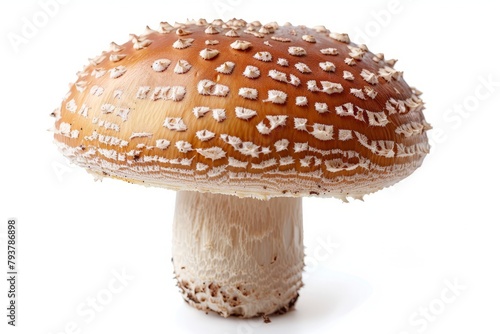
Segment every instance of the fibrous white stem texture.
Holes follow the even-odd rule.
[[[233,315],[247,318],[285,312],[295,303],[302,283],[301,277],[304,264],[304,255],[302,221],[302,205],[301,198],[275,198],[268,200],[262,200],[225,195],[182,191],[177,194],[173,231],[173,261],[176,278],[184,298],[189,304],[203,311],[214,311],[225,317]]]

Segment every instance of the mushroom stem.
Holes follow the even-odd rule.
[[[295,302],[298,297],[298,291],[303,284],[301,278],[304,265],[304,255],[302,221],[302,198],[275,198],[268,200],[262,200],[225,195],[180,191],[177,196],[173,230],[173,262],[176,277],[184,299],[195,308],[205,311],[214,311],[225,317],[232,315],[248,318],[286,312]]]

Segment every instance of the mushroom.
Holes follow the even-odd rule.
[[[173,264],[180,291],[189,304],[203,311],[214,311],[225,317],[232,315],[243,317],[265,316],[288,311],[298,298],[304,261],[301,196],[311,196],[361,199],[364,195],[392,185],[414,172],[429,151],[426,132],[430,127],[422,113],[424,107],[419,91],[407,85],[401,71],[394,69],[394,62],[353,43],[347,35],[331,33],[323,27],[312,29],[303,26],[251,23],[236,19],[223,23],[220,19],[210,24],[203,20],[171,25],[162,23],[158,32],[148,28],[143,35],[134,35],[123,45],[112,43],[111,48],[96,57],[83,69],[55,113],[55,142],[64,155],[99,178],[105,176],[136,183],[178,190],[173,228]]]

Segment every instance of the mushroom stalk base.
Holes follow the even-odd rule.
[[[173,229],[173,263],[176,277],[184,299],[195,308],[205,311],[213,311],[225,317],[233,315],[246,318],[287,312],[294,304],[298,297],[298,291],[302,286],[302,272],[304,265],[304,255],[302,221],[302,205],[301,198],[274,198],[266,201],[249,198],[239,198],[235,196],[182,191],[177,194],[176,206]]]

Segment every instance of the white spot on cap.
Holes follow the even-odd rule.
[[[131,140],[135,138],[148,138],[153,136],[153,133],[143,132],[132,132],[132,133],[129,139]]]
[[[286,121],[288,117],[287,115],[278,115],[274,116],[265,116],[269,123],[269,126],[265,125],[263,121],[262,121],[256,126],[258,131],[262,134],[268,135],[266,134],[268,134],[275,129],[280,126],[284,126],[286,125]]]
[[[155,87],[151,96],[150,95],[151,100],[155,101],[159,99],[167,100],[168,99],[168,95],[167,95],[170,89],[170,87],[168,86],[163,86],[158,87]]]
[[[364,91],[371,99],[375,99],[375,97],[376,97],[378,93],[371,87],[370,86],[366,86],[364,87]]]
[[[127,56],[124,54],[112,54],[109,56],[109,60],[113,62],[117,62],[125,58]]]
[[[183,49],[188,47],[191,46],[194,40],[193,38],[180,38],[174,42],[172,46],[177,49]]]
[[[284,104],[286,101],[287,95],[285,92],[277,90],[269,90],[268,93],[268,97],[265,101],[264,99],[263,102],[271,102],[277,104]]]
[[[249,65],[247,65],[243,73],[244,76],[248,78],[254,79],[259,77],[260,75],[260,71],[257,67]]]
[[[198,107],[194,107],[192,111],[196,118],[200,118],[204,116],[204,115],[210,111],[210,108],[205,106],[196,106]]]
[[[115,91],[114,89],[113,96],[116,99],[121,99],[123,95],[123,90],[119,89],[116,89]]]
[[[271,167],[277,165],[277,162],[275,158],[270,158],[272,159],[265,160],[259,163],[260,164],[252,163],[251,166],[252,168],[257,169],[263,169]]]
[[[182,118],[176,117],[167,117],[162,125],[170,130],[172,130],[181,132],[187,130],[187,126],[186,125],[183,121]]]
[[[215,49],[205,48],[206,49],[202,49],[199,54],[203,59],[208,60],[215,58],[220,52],[219,51]]]
[[[199,171],[203,171],[209,168],[209,166],[205,164],[201,163],[197,163],[196,166],[196,170]]]
[[[117,114],[116,114],[117,116],[122,118],[122,121],[127,121],[128,119],[128,115],[130,111],[130,108],[119,108]]]
[[[153,62],[152,67],[152,69],[156,72],[162,72],[167,69],[171,62],[169,59],[166,59],[162,58],[164,59],[159,59]]]
[[[238,95],[244,98],[253,100],[257,99],[258,93],[257,89],[251,88],[243,87],[239,89]]]
[[[307,119],[305,118],[299,118],[295,117],[294,120],[294,129],[301,131],[308,131],[307,128]]]
[[[327,94],[340,93],[343,91],[343,88],[341,84],[328,81],[320,81],[321,85],[322,85],[322,89],[321,91]]]
[[[160,139],[156,140],[156,147],[163,150],[168,148],[170,145],[170,141],[165,139]]]
[[[228,165],[232,167],[241,168],[246,168],[248,164],[248,162],[246,161],[241,161],[236,159],[232,157],[229,157],[228,160]]]
[[[66,109],[72,113],[76,112],[77,108],[77,107],[76,103],[74,99],[71,99],[70,101],[66,103]]]
[[[232,29],[232,28],[226,32],[225,35],[225,36],[230,37],[239,37],[240,35],[237,31],[237,29]]]
[[[217,108],[219,109],[213,109],[212,112],[212,116],[217,122],[221,122],[225,120],[226,118],[226,114],[225,109]]]
[[[339,140],[344,141],[345,141],[349,140],[353,138],[352,134],[352,130],[344,129],[339,129]]]
[[[297,69],[302,73],[310,73],[312,72],[310,68],[305,64],[300,62],[296,64],[295,65],[296,69]]]
[[[273,36],[270,38],[276,41],[283,42],[291,42],[291,39],[289,38],[287,38],[279,36]]]
[[[316,138],[323,141],[332,140],[333,138],[333,127],[332,125],[328,125],[315,123],[314,125],[313,123],[313,131],[309,133],[314,136]]]
[[[225,95],[226,97],[229,92],[229,87],[221,84],[217,84],[214,82],[210,80],[204,79],[199,82],[197,86],[198,93],[202,95],[206,95],[219,96],[224,97]]]
[[[289,141],[286,139],[283,139],[276,141],[274,145],[276,149],[276,152],[279,152],[287,150],[289,145]]]
[[[285,73],[283,72],[278,71],[273,69],[274,70],[270,70],[268,74],[272,79],[282,82],[287,82],[287,78]]]
[[[176,64],[176,65],[174,69],[174,73],[179,74],[183,74],[189,71],[190,70],[192,66],[188,61],[184,60],[179,60]]]
[[[184,141],[180,140],[182,141],[177,141],[175,144],[176,148],[182,153],[186,153],[193,150],[192,147],[192,145],[188,142]]]
[[[297,96],[296,99],[296,105],[299,106],[306,106],[308,103],[307,97],[303,96]]]
[[[389,122],[385,113],[383,112],[374,112],[366,110],[367,111],[365,111],[368,117],[368,121],[370,125],[375,126],[384,126],[388,124]]]
[[[301,47],[293,46],[292,46],[288,48],[288,52],[290,55],[297,56],[303,56],[307,55],[307,53],[305,49]]]
[[[213,161],[223,158],[226,156],[226,152],[221,148],[216,146],[215,147],[211,147],[206,149],[201,149],[203,148],[196,149],[197,152],[204,157],[212,160]]]
[[[200,130],[196,132],[196,136],[199,140],[203,141],[207,141],[215,137],[215,133],[208,130]]]
[[[256,116],[257,115],[257,111],[251,109],[240,107],[236,107],[235,110],[236,117],[240,119],[247,120],[248,120]]]
[[[272,56],[270,52],[264,51],[260,51],[262,52],[257,52],[253,57],[258,60],[265,62],[269,62],[272,61]]]
[[[294,143],[294,153],[298,153],[300,152],[307,151],[309,147],[308,143],[306,142],[302,143]]]
[[[339,54],[337,49],[335,48],[323,48],[325,49],[321,49],[320,52],[325,55],[337,55]]]
[[[111,42],[109,47],[109,51],[112,52],[120,52],[124,50],[124,48],[116,43],[115,42]]]
[[[204,32],[207,34],[218,34],[219,32],[219,30],[215,27],[212,25],[208,25]]]
[[[354,77],[352,73],[348,71],[343,71],[343,78],[346,80],[353,81],[354,79]]]
[[[107,71],[103,68],[96,68],[92,71],[91,75],[95,77],[95,78],[99,78],[105,75]]]
[[[310,43],[314,43],[316,42],[316,38],[312,35],[304,35],[302,36],[302,40],[303,40]]]
[[[216,70],[218,73],[227,74],[231,74],[235,66],[235,63],[230,61],[227,61],[217,67]]]
[[[287,59],[283,58],[278,58],[277,63],[279,65],[284,67],[288,67],[289,65],[289,63]]]
[[[319,65],[324,71],[329,72],[334,72],[336,68],[334,64],[332,62],[328,62],[329,61],[325,62],[320,62]]]
[[[236,50],[246,50],[252,46],[253,45],[249,42],[244,40],[237,40],[230,44],[230,47]]]
[[[351,88],[349,92],[358,98],[362,99],[363,100],[367,99],[366,98],[362,90],[360,89],[355,88]]]
[[[168,100],[177,101],[181,101],[184,97],[186,93],[186,88],[183,86],[172,86],[168,92],[167,97]]]
[[[112,113],[115,109],[116,107],[114,105],[108,103],[101,105],[101,108],[100,108],[103,113],[103,114],[107,114]]]
[[[311,80],[307,81],[307,88],[308,90],[313,92],[320,91],[319,86],[318,88],[316,80]]]
[[[379,76],[383,78],[388,82],[389,82],[394,79],[397,80],[399,80],[402,76],[402,72],[397,71],[394,69],[388,66],[383,67],[385,68],[380,68],[378,71]]]
[[[338,33],[334,32],[329,34],[330,37],[338,41],[345,43],[350,43],[350,40],[348,34],[344,33]]]
[[[220,43],[219,40],[205,40],[205,44],[208,45],[216,45]]]
[[[352,66],[356,65],[356,61],[352,58],[347,57],[347,58],[344,59],[344,61],[347,65]]]
[[[109,70],[111,79],[112,78],[118,78],[122,76],[127,70],[125,66],[118,66]]]
[[[369,82],[369,83],[374,85],[378,83],[378,80],[377,75],[365,69],[363,69],[361,73],[361,75],[365,81]]]
[[[179,27],[176,31],[176,35],[180,36],[184,36],[192,34],[192,31],[184,29],[185,26],[181,26],[183,27]]]
[[[279,161],[280,166],[284,166],[294,164],[295,162],[295,161],[292,156],[287,156],[285,157],[281,157]]]
[[[140,86],[136,94],[136,98],[139,99],[146,99],[147,97],[147,95],[151,89],[150,86]]]
[[[295,86],[301,85],[300,84],[300,79],[296,76],[292,74],[290,74],[290,78],[288,82],[289,83]]]
[[[353,47],[355,46],[348,45],[347,47],[349,48],[350,52],[349,51],[349,56],[353,58],[353,59],[360,60],[362,59],[365,53],[366,52],[362,49],[358,47]]]
[[[328,107],[329,106],[325,103],[316,102],[315,105],[315,109],[319,114],[329,112]]]
[[[257,145],[251,142],[247,142],[249,141],[245,142],[242,142],[238,148],[237,147],[238,151],[244,155],[252,156],[253,157],[258,158],[260,153],[259,150],[260,146]]]

